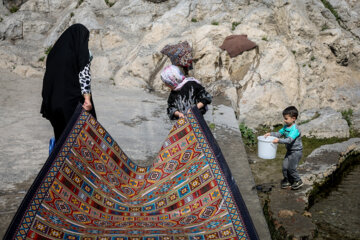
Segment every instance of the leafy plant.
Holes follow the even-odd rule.
[[[40,62],[43,62],[45,58],[45,56],[41,57],[37,60]]]
[[[52,46],[49,46],[45,51],[44,53],[47,55],[49,54],[52,48]]]
[[[330,28],[329,27],[326,23],[322,25],[321,30],[322,31],[324,31]]]
[[[0,16],[0,22],[4,21],[3,20],[2,16],[1,18]]]
[[[311,61],[314,61],[316,59],[313,55],[311,58]]]
[[[13,13],[17,12],[19,9],[19,7],[15,6],[14,6],[10,8],[10,12]]]
[[[295,56],[296,52],[295,49],[294,51],[293,49],[292,52]]]
[[[242,122],[239,126],[240,131],[242,135],[242,140],[243,138],[244,143],[247,147],[251,148],[255,146],[257,142],[256,137],[253,130],[248,127],[243,123]]]
[[[73,17],[74,15],[74,13],[72,11],[70,14],[70,17]]]
[[[352,109],[349,109],[341,111],[342,116],[346,121],[347,122],[349,127],[351,127],[352,123],[351,124],[351,119],[353,115],[353,111]]]
[[[267,36],[263,36],[262,39],[262,40],[267,41],[268,41],[268,40]]]
[[[240,23],[241,22],[232,22],[232,30],[234,31],[236,28]]]
[[[215,129],[215,124],[214,123],[210,123],[209,126],[210,129],[213,130]]]
[[[105,3],[110,7],[111,7],[116,3],[114,2],[110,2],[109,0],[105,0]]]
[[[212,21],[211,24],[214,25],[219,25],[219,22],[215,21]]]
[[[191,22],[197,22],[199,21],[195,18],[193,18],[192,17]]]

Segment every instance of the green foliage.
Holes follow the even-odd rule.
[[[329,27],[326,23],[322,25],[321,30],[322,31],[324,31],[330,28]]]
[[[311,61],[314,61],[316,59],[313,55],[311,58]]]
[[[242,122],[239,126],[240,132],[241,132],[243,141],[246,146],[251,149],[252,148],[256,146],[257,142],[256,137],[253,130],[249,128],[243,123]]]
[[[17,12],[19,9],[19,7],[15,6],[14,6],[10,8],[10,12],[13,13]]]
[[[267,41],[268,41],[268,40],[267,36],[263,36],[262,39],[262,40]]]
[[[114,2],[110,2],[109,0],[105,0],[105,3],[110,7],[111,7],[116,3]]]
[[[3,20],[2,16],[1,18],[0,16],[0,22],[4,21]]]
[[[45,56],[41,57],[37,60],[40,62],[43,62],[45,58]]]
[[[215,21],[212,21],[211,24],[214,25],[219,25],[219,22]]]
[[[232,30],[234,31],[236,28],[240,23],[241,22],[232,22]]]
[[[215,129],[215,124],[214,123],[210,123],[209,126],[210,129],[213,130]]]
[[[326,0],[321,0],[321,1],[325,7],[325,8],[329,9],[332,14],[333,14],[337,21],[341,20],[340,16],[339,15],[332,5]]]
[[[292,52],[295,56],[296,52],[295,49],[294,51],[293,49]]]
[[[73,17],[74,15],[74,13],[72,11],[70,14],[70,17]]]
[[[44,53],[47,55],[49,54],[52,48],[52,46],[49,46],[45,51]]]
[[[349,127],[353,126],[352,125],[351,119],[353,115],[353,111],[352,109],[349,109],[341,111],[342,116],[346,121],[347,122]]]
[[[199,21],[195,18],[193,18],[192,17],[191,22],[195,22],[194,23]]]
[[[78,0],[78,2],[76,8],[77,8],[82,4],[84,0]]]

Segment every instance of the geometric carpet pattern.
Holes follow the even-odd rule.
[[[79,106],[75,112],[72,120],[25,197],[6,233],[5,239],[31,239],[35,240],[56,239],[79,240],[162,240],[251,239],[259,239],[240,193],[232,177],[222,153],[202,116],[196,109],[192,109],[186,116],[175,123],[152,165],[148,166],[138,166],[122,150],[100,123]]]

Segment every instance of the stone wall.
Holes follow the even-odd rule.
[[[185,40],[190,42],[194,50],[195,66],[191,74],[200,79],[213,95],[224,94],[230,99],[240,121],[251,127],[256,127],[260,124],[274,125],[282,122],[281,112],[286,106],[295,105],[301,113],[311,109],[318,110],[328,108],[338,111],[345,109],[352,109],[359,112],[360,91],[360,2],[351,0],[329,1],[333,7],[331,12],[321,1],[315,0],[290,1],[284,0],[272,0],[252,1],[230,0],[163,1],[155,3],[151,1],[137,0],[112,1],[109,5],[103,0],[61,1],[27,0],[15,14],[5,10],[0,25],[1,66],[14,70],[20,65],[31,71],[15,71],[20,74],[38,74],[44,72],[45,52],[68,26],[77,22],[84,23],[91,31],[90,46],[94,56],[92,73],[95,81],[109,81],[123,88],[143,88],[163,92],[167,91],[160,82],[159,73],[164,66],[171,63],[159,51],[167,44]],[[257,49],[251,50],[233,58],[219,48],[226,36],[232,34],[245,34],[258,45]]]

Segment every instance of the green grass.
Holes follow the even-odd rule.
[[[329,9],[332,14],[333,14],[337,21],[340,21],[341,19],[338,13],[331,4],[332,3],[330,3],[326,0],[321,0],[321,1],[325,7],[325,8]]]
[[[214,25],[219,25],[219,22],[215,21],[212,21],[211,24]]]
[[[321,30],[322,31],[324,31],[330,28],[329,27],[326,23],[322,25]]]
[[[45,56],[41,57],[37,60],[40,62],[43,62],[45,58]]]
[[[50,52],[52,48],[52,46],[49,46],[44,52],[47,56]]]
[[[352,125],[351,119],[353,115],[353,111],[352,109],[349,109],[341,111],[342,116],[346,121],[349,127],[353,126]]]
[[[209,128],[213,131],[215,128],[215,124],[214,123],[210,123],[209,126]]]
[[[74,15],[74,13],[72,11],[70,14],[70,17],[73,17]]]
[[[232,22],[232,31],[234,31],[239,24],[242,24],[239,22]]]
[[[10,8],[10,12],[13,13],[17,12],[19,9],[19,7],[15,6],[14,6]]]
[[[262,39],[262,40],[267,41],[268,41],[268,40],[267,36],[263,36]]]
[[[199,21],[195,18],[192,18],[191,21],[192,22],[196,23],[197,22]]]
[[[294,50],[291,51],[295,56],[296,52],[295,50]]]
[[[311,61],[314,61],[316,59],[313,55],[311,58]]]
[[[4,21],[3,20],[2,16],[1,18],[0,16],[0,22]]]

